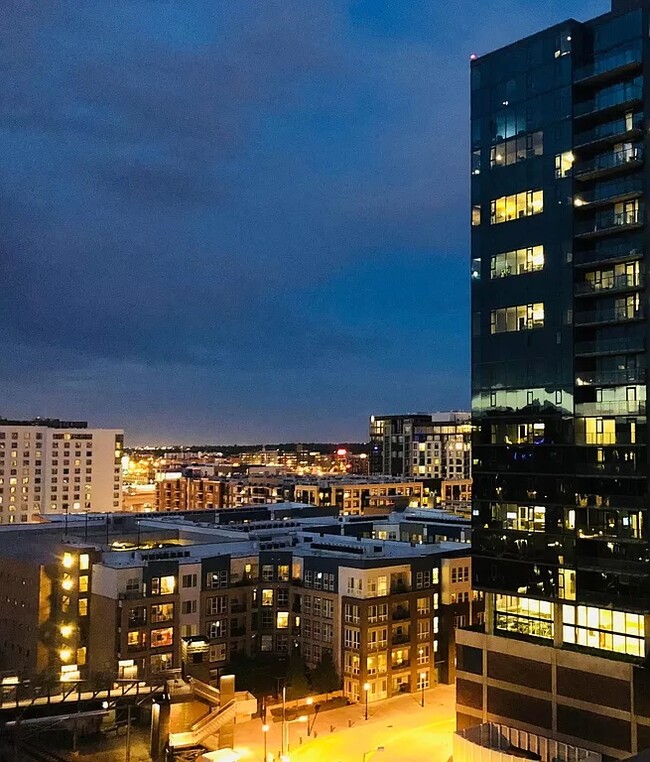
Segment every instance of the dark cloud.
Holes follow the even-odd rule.
[[[0,109],[0,275],[0,347],[6,360],[0,370],[5,395],[0,413],[72,415],[128,427],[133,436],[230,439],[363,436],[366,414],[379,409],[439,408],[467,404],[467,78],[469,53],[484,51],[572,14],[583,18],[606,10],[605,2],[552,0],[534,7],[526,0],[395,3],[384,0],[245,0],[213,4],[197,0],[7,0],[0,15],[0,65],[5,74]]]

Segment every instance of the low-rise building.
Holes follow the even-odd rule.
[[[309,668],[314,668],[329,651],[348,698],[359,701],[368,689],[370,701],[442,681],[449,682],[453,658],[453,625],[447,587],[459,584],[446,569],[468,566],[469,545],[465,542],[420,542],[358,536],[353,532],[357,517],[313,516],[314,507],[287,504],[276,517],[275,506],[254,506],[257,521],[244,518],[235,523],[233,512],[203,511],[171,516],[121,514],[0,529],[0,577],[17,602],[0,619],[0,647],[5,669],[13,669],[24,677],[45,676],[52,678],[111,676],[149,678],[181,666],[182,639],[200,635],[209,641],[209,670],[216,679],[236,654],[285,656],[298,650]],[[395,518],[387,518],[376,526],[400,524]]]

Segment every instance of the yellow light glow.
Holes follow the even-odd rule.
[[[264,724],[262,727],[262,731],[265,733],[266,733],[270,730],[270,726],[268,724]]]
[[[69,648],[62,648],[59,652],[59,656],[61,660],[61,661],[66,662],[70,661],[72,657],[73,653],[71,649]]]
[[[69,569],[73,567],[74,563],[74,559],[72,554],[65,552],[63,558],[63,564],[64,568]]]
[[[62,625],[60,628],[60,632],[63,638],[70,638],[73,632],[73,628],[72,625],[67,624],[69,625]]]
[[[64,590],[68,591],[72,590],[73,586],[73,582],[71,578],[67,577],[62,581],[62,586]]]
[[[302,715],[297,718],[297,720],[298,722],[305,723],[308,721],[308,717],[306,715]]]
[[[365,683],[363,686],[364,691],[369,692],[371,687],[369,683]]]

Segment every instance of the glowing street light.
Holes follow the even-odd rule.
[[[369,693],[371,687],[370,683],[366,682],[363,687],[365,694],[365,720],[367,721],[369,717],[368,710]]]

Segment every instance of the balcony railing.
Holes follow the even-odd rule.
[[[581,117],[607,109],[625,105],[642,99],[642,87],[639,85],[632,85],[630,84],[611,91],[605,91],[598,93],[595,97],[585,101],[576,103],[574,107],[574,117]]]
[[[603,262],[631,260],[639,259],[643,257],[643,249],[639,247],[631,247],[629,245],[616,245],[582,251],[575,251],[574,256],[575,264],[579,266],[585,266]]]
[[[600,154],[589,160],[579,162],[574,168],[574,176],[580,178],[586,175],[593,175],[604,172],[621,168],[634,167],[639,165],[643,159],[643,147],[639,145],[613,152]]]
[[[616,231],[626,227],[640,226],[643,222],[643,216],[641,211],[631,211],[627,212],[610,212],[599,215],[592,219],[586,220],[577,224],[575,228],[575,233],[576,237],[587,237]]]
[[[623,68],[632,68],[636,65],[640,65],[641,61],[641,53],[639,49],[635,47],[606,56],[601,57],[591,63],[578,68],[575,74],[575,81],[580,82],[607,74]]]
[[[643,319],[645,311],[640,308],[636,309],[629,309],[624,306],[605,309],[592,310],[583,312],[576,312],[574,320],[575,325],[594,325],[606,323],[623,322]]]
[[[598,417],[608,415],[645,415],[646,411],[646,401],[634,400],[636,401],[614,401],[586,403],[578,403],[575,407],[575,416]]]
[[[641,133],[643,126],[643,115],[637,115],[632,119],[624,118],[615,120],[601,124],[587,130],[575,133],[574,144],[576,147],[583,146],[602,141],[609,141],[615,138],[634,133]]]
[[[604,371],[606,370],[584,371],[580,372],[576,378],[576,386],[624,385],[642,383],[646,381],[646,368],[632,368],[630,369]]]
[[[406,669],[410,667],[410,660],[404,660],[400,661],[392,662],[391,665],[393,671],[398,670]]]
[[[642,336],[624,339],[603,339],[588,341],[576,342],[574,347],[576,355],[622,354],[620,353],[639,352],[644,351],[645,347],[645,342]]]
[[[393,609],[391,613],[393,620],[402,620],[410,618],[410,614],[409,609],[405,607],[400,606]]]
[[[392,635],[392,644],[395,645],[405,644],[410,642],[411,638],[409,633],[399,633]]]
[[[578,209],[600,204],[604,204],[637,196],[642,195],[643,191],[643,180],[639,177],[626,177],[618,181],[609,180],[598,185],[589,191],[578,193],[575,198],[575,204]]]
[[[610,275],[598,281],[584,281],[577,284],[575,290],[576,295],[591,295],[611,291],[633,289],[638,288],[644,285],[644,278],[639,274],[623,274],[618,276]]]

